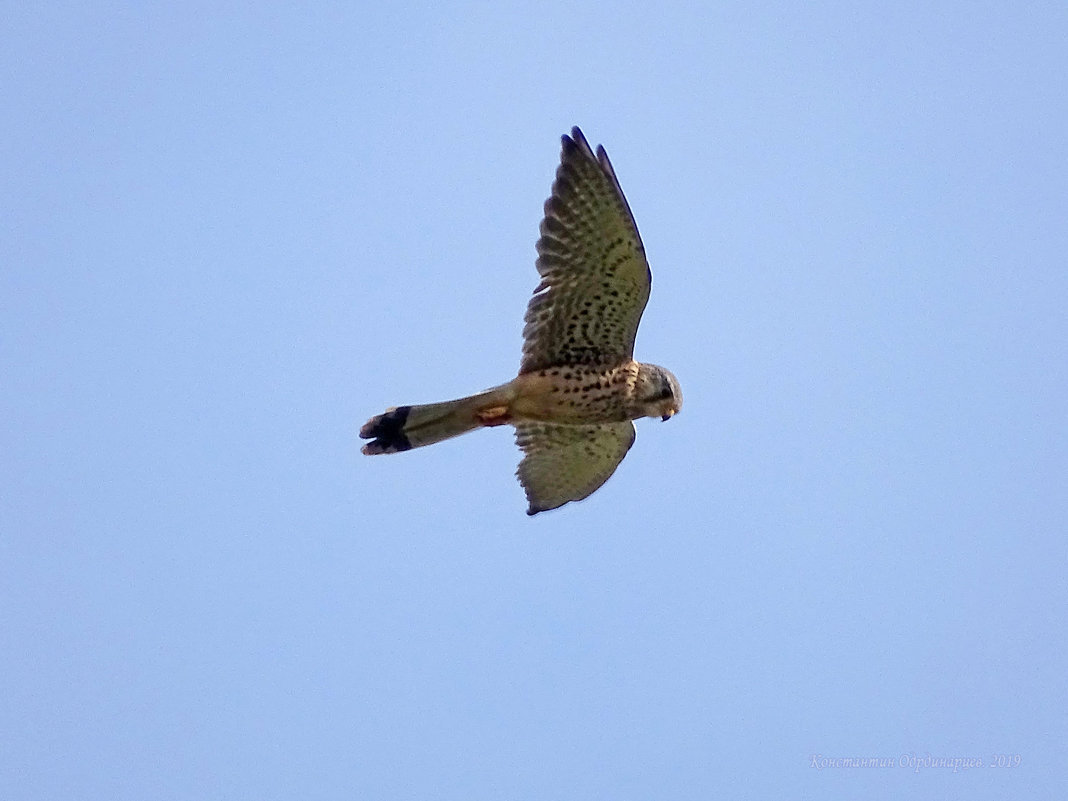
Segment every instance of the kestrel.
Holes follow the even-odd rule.
[[[521,365],[517,378],[479,394],[448,402],[395,407],[370,419],[360,430],[360,437],[373,440],[362,447],[364,454],[394,453],[428,445],[480,428],[512,423],[524,455],[516,473],[529,501],[528,516],[588,497],[610,477],[635,441],[634,418],[659,417],[666,421],[681,409],[682,395],[677,379],[663,367],[633,361],[633,348],[639,321],[650,294],[651,274],[636,225],[604,147],[594,152],[577,126],[562,141],[562,156],[540,226],[536,265],[541,278],[526,311]]]

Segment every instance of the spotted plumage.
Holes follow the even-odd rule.
[[[603,146],[595,155],[577,127],[572,138],[564,137],[561,160],[540,227],[536,266],[542,279],[527,307],[521,373],[559,364],[616,364],[631,359],[638,324],[650,293],[651,275],[642,243],[628,205]]]
[[[526,310],[522,358],[518,376],[510,382],[473,396],[443,403],[396,407],[372,418],[361,428],[360,437],[373,440],[362,447],[366,454],[391,453],[431,444],[480,427],[513,424],[524,457],[516,473],[529,500],[528,515],[588,497],[609,478],[634,442],[633,419],[650,416],[667,419],[680,410],[683,398],[676,378],[662,367],[633,361],[634,338],[650,292],[651,276],[638,230],[603,146],[595,154],[577,127],[569,136],[563,136],[561,160],[540,228],[536,265],[541,279]]]

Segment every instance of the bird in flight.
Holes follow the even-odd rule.
[[[637,326],[650,294],[651,274],[637,227],[604,147],[599,146],[595,154],[578,127],[562,137],[562,156],[540,226],[536,265],[541,279],[526,310],[521,365],[516,379],[467,398],[437,403],[394,407],[370,419],[360,430],[364,455],[394,453],[433,444],[479,428],[512,424],[523,456],[516,474],[526,493],[529,516],[589,497],[610,477],[635,441],[634,419],[657,416],[666,421],[682,408],[682,393],[676,378],[666,369],[632,359]]]

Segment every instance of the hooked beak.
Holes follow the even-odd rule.
[[[671,410],[665,414],[661,418],[662,422],[665,422],[671,418],[675,414],[675,410]]]

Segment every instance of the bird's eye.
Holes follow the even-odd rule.
[[[673,393],[670,387],[667,387],[662,389],[660,393],[659,398],[664,400],[669,399],[673,397]]]

